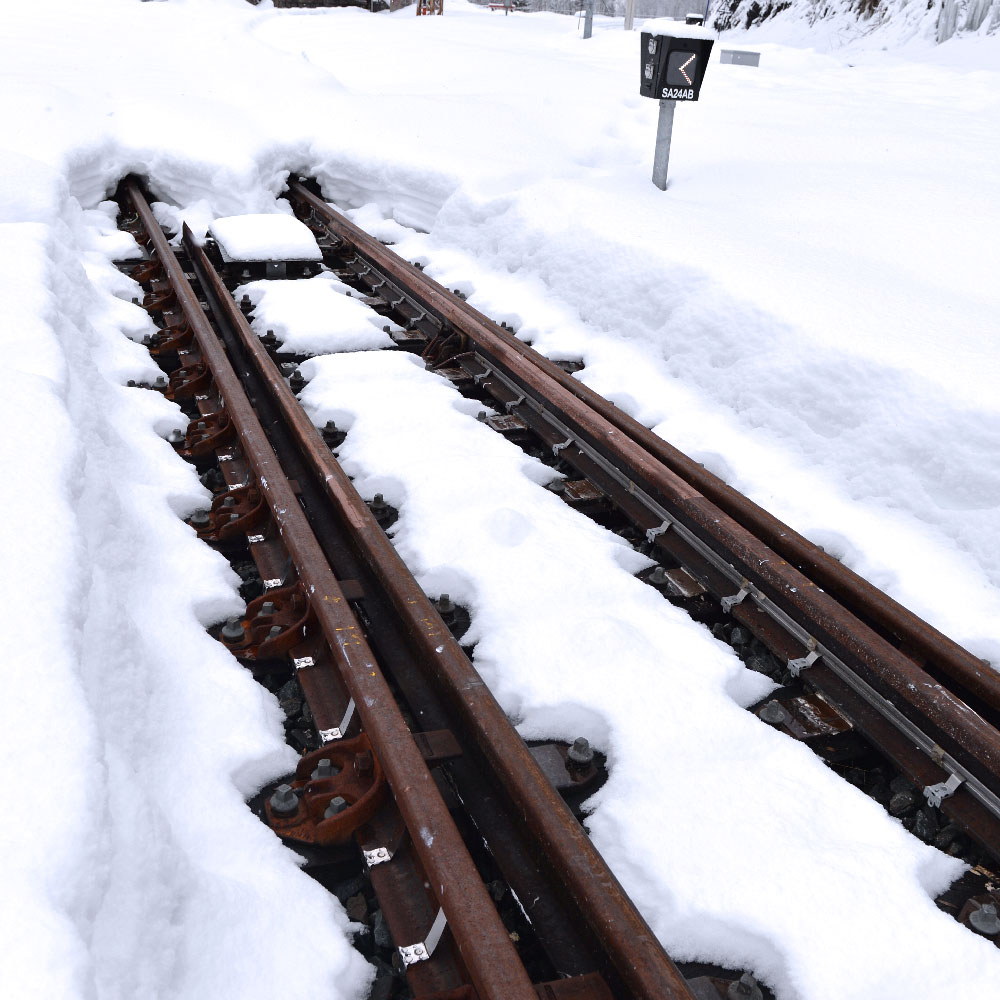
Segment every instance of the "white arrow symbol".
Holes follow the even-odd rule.
[[[693,83],[691,77],[687,75],[686,68],[696,61],[696,54],[692,54],[684,63],[679,66],[679,72],[682,74],[689,85]]]

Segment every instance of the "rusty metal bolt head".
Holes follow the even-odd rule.
[[[226,496],[221,502],[220,506],[231,507],[236,506],[237,502],[236,498],[232,496]]]
[[[968,919],[970,926],[983,936],[993,936],[1000,933],[1000,921],[996,904],[992,903],[986,903],[970,913]]]
[[[588,740],[584,737],[578,737],[569,749],[567,753],[567,759],[574,764],[580,766],[584,766],[592,762],[594,754]]]
[[[348,803],[342,796],[335,796],[328,805],[324,813],[324,819],[328,819],[339,814],[348,808]]]
[[[276,610],[276,604],[272,601],[264,601],[258,612],[258,616],[269,616],[274,614]]]
[[[245,636],[245,632],[243,623],[241,619],[237,617],[231,617],[223,627],[220,634],[224,642],[231,643],[236,643],[242,641]]]
[[[299,807],[299,799],[290,785],[286,783],[278,786],[269,801],[270,808],[276,815],[289,816],[297,812]]]
[[[786,713],[780,704],[775,700],[771,700],[759,711],[759,718],[768,723],[773,725],[777,725],[785,721]]]
[[[274,639],[281,635],[282,631],[282,627],[278,625],[273,625],[269,630],[267,637],[269,639]]]
[[[340,768],[334,766],[331,759],[327,758],[319,759],[317,766],[311,773],[311,780],[317,780],[332,777],[339,773]]]
[[[247,314],[252,311],[253,307],[252,301],[249,294],[244,294],[241,299],[240,304],[240,308],[243,313]]]
[[[307,381],[298,368],[291,375],[289,379],[289,385],[293,392],[299,392],[308,384]]]

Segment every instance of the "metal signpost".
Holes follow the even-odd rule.
[[[668,25],[662,33],[645,31],[641,33],[640,63],[641,67],[640,95],[659,100],[659,113],[652,180],[659,189],[666,190],[670,146],[675,106],[677,101],[697,101],[714,41],[710,31],[697,26]]]

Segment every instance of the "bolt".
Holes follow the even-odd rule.
[[[152,345],[153,341],[153,337],[149,334],[145,334],[142,338],[141,343],[144,346],[148,347]],[[133,299],[133,302],[137,304],[137,300]]]
[[[290,785],[286,783],[278,786],[269,801],[270,809],[276,814],[282,816],[290,816],[298,812],[299,799]]]
[[[196,429],[203,430],[207,429],[207,422],[201,420],[196,423]]]
[[[237,617],[231,617],[226,623],[222,629],[220,634],[222,639],[228,643],[234,644],[243,640],[245,635],[244,625],[241,619]]]
[[[780,704],[775,700],[771,700],[759,711],[759,718],[766,722],[774,725],[778,725],[785,721],[786,713]]]
[[[165,375],[158,375],[153,384],[153,388],[160,390],[166,389],[168,385],[168,381]]]
[[[335,767],[330,758],[324,758],[319,761],[317,767],[311,772],[311,780],[317,780],[332,777],[339,773],[340,767]]]
[[[293,392],[299,392],[307,385],[307,381],[297,368],[291,375],[289,381],[289,385]]]
[[[137,297],[132,297],[131,301],[133,305],[139,305],[139,298]]]
[[[228,507],[232,507],[236,506],[237,502],[236,498],[231,496],[226,496],[221,502],[220,506]]]
[[[237,513],[231,513],[228,518],[228,523],[232,523],[240,519],[240,515]]]
[[[275,614],[276,607],[273,601],[265,601],[261,606],[257,616],[269,616]]]
[[[654,586],[659,587],[664,586],[668,581],[668,577],[666,572],[662,566],[656,566],[648,576],[647,582]]]
[[[185,433],[181,430],[176,428],[170,432],[167,438],[168,443],[175,446],[182,445],[185,441]]]
[[[126,381],[126,386],[132,388],[136,387],[136,383],[134,379],[130,379]]]
[[[488,412],[485,410],[480,410],[477,415],[477,420],[480,422],[486,422],[488,418]]]
[[[986,904],[981,904],[979,908],[970,913],[968,920],[973,929],[985,936],[993,936],[1000,933],[1000,920],[995,902]]]
[[[567,760],[573,764],[580,766],[584,766],[592,762],[594,754],[588,740],[584,737],[577,737],[567,752]]]
[[[208,511],[204,510],[199,510],[194,512],[189,519],[189,524],[197,528],[206,527],[210,522],[210,516]]]
[[[361,751],[355,758],[354,765],[355,771],[358,776],[364,777],[369,775],[373,772],[374,766],[374,761],[371,752],[367,751]]]
[[[271,640],[275,639],[282,634],[282,627],[278,625],[272,625],[268,632],[267,639]]]
[[[342,796],[335,796],[329,803],[324,813],[324,819],[328,819],[339,814],[348,808],[348,803]]]
[[[241,299],[240,306],[241,311],[245,314],[247,314],[252,311],[253,305],[249,294],[244,294]]]

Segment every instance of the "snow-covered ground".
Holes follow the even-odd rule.
[[[668,192],[649,183],[657,104],[638,97],[638,36],[601,17],[585,43],[574,19],[545,14],[505,17],[452,0],[440,19],[344,10],[289,12],[232,0],[55,0],[5,9],[0,48],[0,270],[3,545],[19,639],[4,659],[0,769],[16,805],[0,820],[1,996],[57,998],[363,996],[369,972],[346,944],[346,917],[243,806],[243,797],[290,766],[277,707],[202,629],[239,608],[234,575],[180,521],[206,497],[195,476],[160,439],[184,419],[158,395],[123,384],[157,374],[139,341],[150,325],[110,260],[127,251],[103,200],[125,172],[142,172],[165,203],[160,216],[204,230],[218,217],[284,210],[276,198],[289,169],[318,176],[328,193],[428,271],[553,356],[584,358],[584,380],[983,657],[1000,664],[1000,281],[1000,39],[982,36],[932,46],[883,31],[846,43],[837,23],[770,25],[722,41],[762,52],[759,69],[711,63],[700,102],[677,110]],[[541,487],[547,473],[492,439],[443,382],[399,355],[371,353],[317,358],[304,397],[318,417],[352,426],[342,451],[365,493],[383,492],[401,511],[395,540],[430,592],[447,591],[473,608],[478,665],[527,735],[587,736],[609,752],[614,771],[589,822],[593,836],[672,953],[754,968],[784,999],[1000,997],[1000,955],[934,909],[930,899],[958,870],[803,752],[738,709],[766,689],[733,655],[632,579],[636,556],[565,509]],[[325,276],[289,289],[248,288],[291,347],[321,351],[380,347],[381,330]],[[572,644],[545,633],[553,610],[577,623]]]

